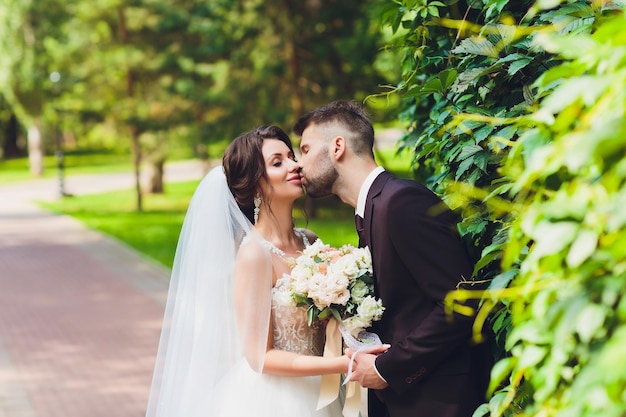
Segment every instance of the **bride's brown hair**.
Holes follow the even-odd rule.
[[[261,126],[234,139],[225,151],[222,162],[228,185],[239,207],[249,220],[254,223],[254,196],[261,191],[259,185],[262,180],[268,182],[262,150],[262,144],[265,139],[276,139],[284,142],[292,153],[293,146],[289,137],[279,126]]]

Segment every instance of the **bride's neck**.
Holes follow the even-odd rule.
[[[284,250],[292,249],[295,246],[299,246],[299,242],[294,233],[293,227],[292,206],[288,205],[281,207],[273,206],[271,214],[268,209],[261,209],[257,223],[254,226],[263,237],[266,240],[272,243],[276,246]]]

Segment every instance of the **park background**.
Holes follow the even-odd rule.
[[[58,177],[59,200],[45,205],[48,209],[70,214],[169,265],[186,206],[197,182],[163,184],[163,173],[169,162],[192,159],[214,165],[231,138],[257,125],[272,123],[288,128],[307,110],[335,99],[354,99],[366,105],[378,132],[401,132],[394,146],[377,149],[378,160],[392,172],[424,182],[463,216],[460,232],[477,265],[472,279],[488,289],[451,293],[448,306],[455,309],[454,299],[479,296],[483,301],[476,324],[476,338],[486,331],[496,356],[490,389],[475,416],[624,416],[626,412],[626,237],[624,233],[626,193],[626,37],[624,1],[521,1],[487,0],[465,1],[389,0],[339,1],[103,0],[51,1],[4,1],[0,8],[0,126],[3,133],[0,184],[17,184],[40,177]],[[330,243],[337,244],[353,238],[350,212],[333,198],[300,202],[309,214],[308,224]],[[94,196],[64,196],[63,177],[98,172],[127,172],[135,178],[133,189]]]

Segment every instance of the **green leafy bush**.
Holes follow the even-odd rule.
[[[404,50],[403,80],[397,85],[405,100],[404,120],[411,126],[403,144],[414,151],[416,174],[465,216],[459,230],[478,259],[474,279],[489,281],[477,327],[487,320],[501,349],[493,373],[488,401],[474,414],[536,416],[623,416],[626,412],[626,351],[622,348],[626,332],[626,255],[625,248],[626,198],[626,33],[622,30],[626,21],[622,3],[571,1],[512,2],[501,0],[476,1],[471,3],[409,0],[389,4],[382,19],[398,33],[396,45]],[[457,293],[457,297],[477,295]]]

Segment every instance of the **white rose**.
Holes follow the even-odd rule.
[[[351,290],[351,297],[352,301],[356,304],[361,304],[364,299],[369,293],[369,289],[367,285],[363,281],[357,280],[354,284]]]
[[[296,302],[291,291],[281,289],[273,291],[273,298],[278,305],[296,307]]]
[[[352,316],[342,321],[343,326],[350,334],[356,338],[359,332],[363,330],[367,327],[369,327],[370,323],[359,316]]]
[[[307,294],[309,290],[310,281],[312,276],[317,272],[317,266],[314,261],[308,258],[304,258],[300,257],[299,260],[290,273],[293,280],[292,285],[295,291],[302,294]]]
[[[368,272],[373,273],[372,268],[372,264],[371,255],[370,251],[368,247],[358,248],[353,251],[353,256],[355,257],[357,265],[361,269],[367,270]]]
[[[311,275],[312,275],[313,272],[317,270],[317,265],[313,259],[305,256],[299,256],[296,260],[296,265],[295,263],[294,269],[303,270],[309,270]],[[292,270],[292,274],[293,276],[293,272]]]
[[[380,320],[384,311],[384,307],[382,305],[382,301],[378,300],[371,296],[366,296],[357,308],[357,312],[358,316],[370,321]]]
[[[292,294],[291,285],[292,281],[290,275],[285,274],[280,278],[278,279],[272,291],[273,298],[279,305],[290,306],[295,306],[296,304],[295,300]]]
[[[319,252],[329,249],[330,246],[325,244],[319,239],[317,239],[313,244],[306,247],[303,251],[303,256],[312,259],[316,256],[319,256]]]
[[[348,254],[353,252],[355,248],[353,245],[349,244],[344,244],[340,249],[341,252],[345,254]]]

